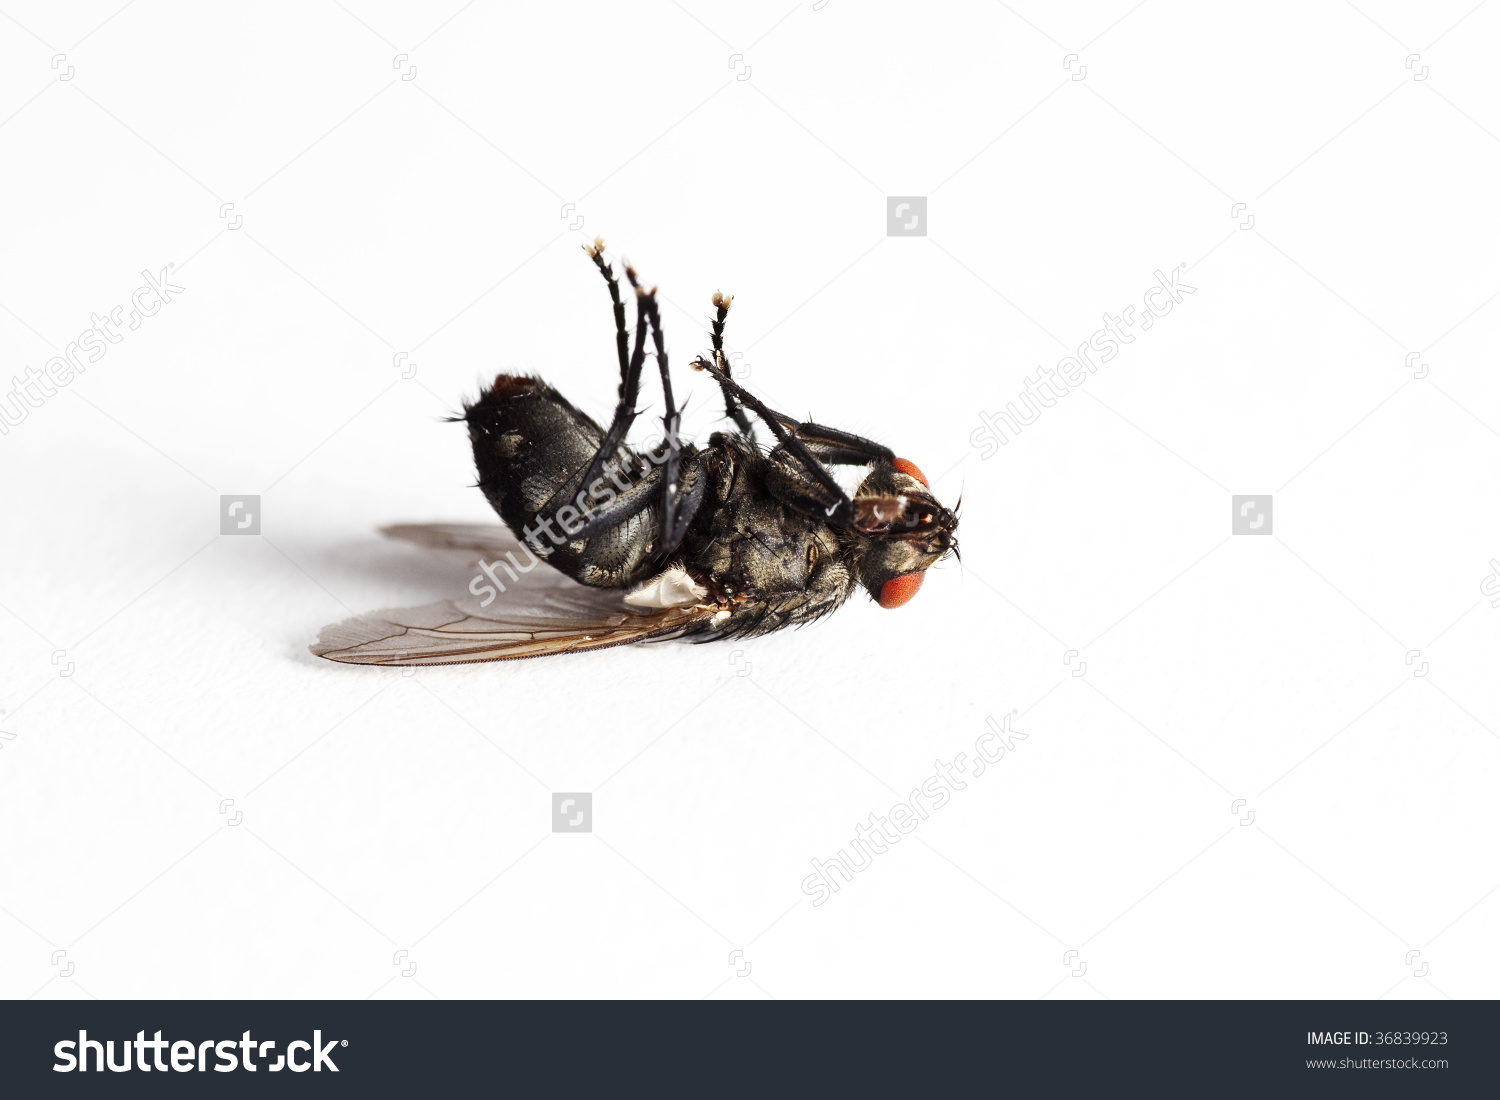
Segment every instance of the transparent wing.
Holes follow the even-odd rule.
[[[431,524],[404,524],[388,526],[380,529],[380,533],[390,538],[401,539],[427,548],[465,553],[472,557],[498,557],[508,551],[518,551],[522,546],[506,526],[496,524],[468,524],[435,523]]]
[[[416,607],[377,611],[325,627],[310,652],[341,663],[384,665],[437,665],[516,659],[598,649],[677,637],[712,618],[713,609],[698,607],[643,610],[626,605],[621,591],[588,588],[544,565],[522,574],[514,584],[504,573],[505,592],[486,596],[468,595]],[[519,545],[507,529],[497,525],[430,524],[387,527],[381,533],[436,550],[461,553],[473,560],[497,557]]]
[[[540,617],[496,613],[496,617],[470,615],[451,600],[418,607],[377,612],[325,627],[310,651],[319,656],[344,663],[383,665],[440,665],[517,659],[607,648],[626,644],[677,637],[698,623],[708,622],[712,609],[666,609],[642,615],[622,611],[612,615]]]

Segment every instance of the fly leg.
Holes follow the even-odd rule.
[[[710,332],[715,363],[726,376],[729,372],[723,349],[723,333],[728,313],[732,303],[732,297],[716,291],[711,301],[717,311]],[[721,384],[726,415],[734,421],[744,435],[754,439],[754,429],[732,390]]]
[[[585,246],[585,250],[596,266],[607,283],[612,302],[616,333],[617,354],[622,381],[621,397],[624,397],[623,389],[628,370],[628,340],[625,309],[621,298],[618,281],[611,266],[603,256],[604,240],[597,236],[591,246]]]
[[[679,435],[680,413],[675,404],[659,311],[654,288],[648,290],[640,285],[636,272],[627,264],[626,275],[649,322],[663,390],[665,408],[662,422],[664,434],[661,494],[661,529],[657,547],[657,558],[664,560],[679,546],[701,502],[704,485],[702,478],[693,477],[693,490],[685,496],[684,483],[683,449]]]
[[[798,422],[774,412],[733,380],[720,364],[698,359],[692,364],[697,369],[710,371],[724,391],[753,412],[771,429],[780,443],[772,452],[773,467],[789,471],[796,467],[796,473],[790,477],[785,502],[807,514],[821,517],[835,527],[846,527],[854,517],[851,499],[797,433]],[[860,438],[836,433],[848,441]]]
[[[621,374],[618,404],[612,421],[597,451],[581,475],[564,483],[540,510],[550,515],[563,506],[571,505],[582,492],[600,483],[607,463],[618,463],[625,436],[635,418],[642,366],[644,361],[648,316],[638,299],[634,347],[627,358],[628,338],[625,323],[625,312],[612,266],[602,257],[603,240],[597,238],[592,245],[586,245],[585,249],[608,284],[616,323],[616,344]]]
[[[797,438],[805,444],[810,452],[822,462],[829,465],[864,465],[874,461],[894,461],[895,455],[891,449],[866,438],[811,422],[785,423]]]

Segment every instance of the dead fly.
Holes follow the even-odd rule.
[[[920,469],[886,447],[858,436],[774,412],[736,383],[726,368],[722,337],[731,299],[715,293],[711,357],[690,364],[716,380],[736,431],[715,432],[703,449],[682,441],[655,290],[643,288],[628,264],[623,271],[635,292],[636,318],[632,341],[618,281],[598,239],[586,249],[607,284],[613,307],[620,382],[614,418],[604,429],[539,378],[501,373],[465,412],[481,488],[515,537],[484,527],[443,526],[392,528],[387,533],[480,557],[468,598],[368,616],[326,628],[312,652],[336,661],[367,664],[424,665],[510,659],[671,638],[702,641],[759,635],[826,616],[861,586],[884,608],[898,608],[916,595],[927,569],[954,550],[957,516],[934,498]],[[664,397],[663,442],[655,451],[626,447],[625,437],[635,418],[649,335]],[[496,597],[542,561],[564,577],[534,578],[491,609]],[[867,468],[852,498],[829,472],[837,465]],[[763,453],[748,411],[771,432],[775,445]]]

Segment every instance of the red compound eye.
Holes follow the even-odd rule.
[[[930,487],[925,476],[916,464],[904,458],[896,458],[891,462],[897,470],[914,478],[926,487]]]
[[[916,595],[922,584],[925,576],[925,572],[916,572],[894,577],[882,585],[878,603],[882,608],[891,609],[900,607],[907,603]]]

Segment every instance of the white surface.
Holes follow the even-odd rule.
[[[1500,5],[1291,4],[1227,10],[1192,4],[713,5],[192,5],[93,5],[8,4],[0,32],[1,343],[6,377],[42,363],[169,262],[184,293],[0,439],[0,997],[440,996],[1487,997],[1500,993],[1499,610],[1481,590],[1500,555],[1497,338],[1500,244]],[[468,576],[373,534],[385,522],[489,519],[460,428],[439,420],[498,368],[538,371],[599,418],[612,409],[616,382],[607,297],[578,243],[598,231],[662,287],[668,337],[695,434],[714,429],[714,394],[685,364],[704,347],[712,291],[736,294],[727,339],[749,384],[774,405],[888,441],[963,505],[963,567],[946,564],[908,608],[885,613],[862,597],[822,625],[741,645],[654,648],[404,675],[319,662],[304,650],[322,625],[356,611],[441,598]],[[969,445],[980,420],[1180,263],[1197,291],[992,458]],[[1026,739],[824,906],[800,890],[810,867],[1010,713]],[[1275,493],[1273,537],[1230,536],[1230,494]],[[929,195],[930,237],[886,238],[885,195]],[[262,494],[262,537],[218,536],[220,494]],[[551,791],[594,793],[593,835],[551,834]]]

